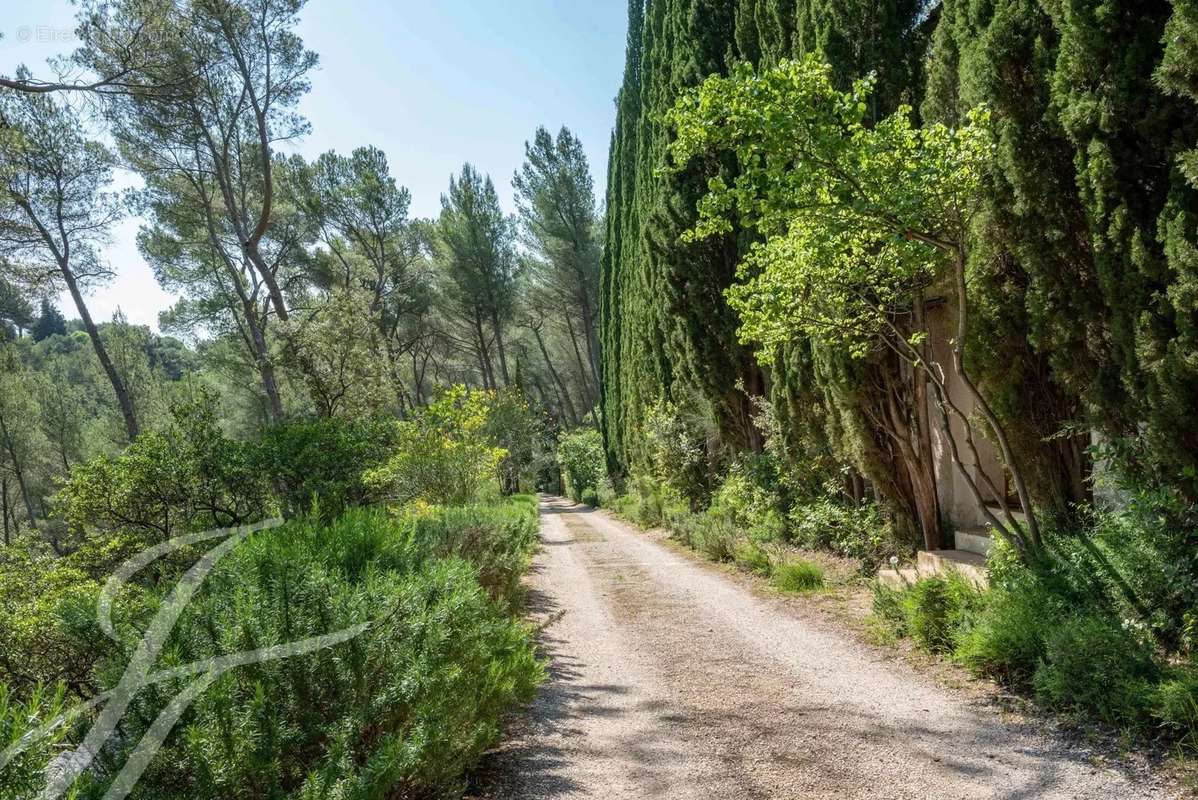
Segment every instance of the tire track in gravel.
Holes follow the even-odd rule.
[[[1004,722],[993,709],[938,686],[904,663],[880,659],[869,648],[796,616],[784,601],[758,596],[730,577],[675,552],[610,516],[554,497],[542,501],[542,547],[530,578],[529,602],[532,619],[545,625],[539,641],[551,676],[505,744],[486,759],[470,796],[511,800],[550,798],[669,798],[919,798],[1129,798],[1173,797],[1161,781],[1145,771],[1091,764],[1085,750],[1040,734],[1031,725]]]

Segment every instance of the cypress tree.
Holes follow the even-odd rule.
[[[1037,468],[1040,500],[1054,504],[1084,498],[1082,440],[1055,435],[1069,422],[1082,423],[1117,437],[1144,431],[1153,459],[1192,493],[1198,490],[1198,434],[1188,420],[1198,400],[1198,367],[1185,354],[1195,352],[1194,252],[1195,192],[1186,170],[1187,154],[1198,139],[1198,124],[1188,92],[1193,5],[1148,2],[1132,5],[1071,0],[998,0],[986,4],[945,0],[929,67],[925,116],[951,122],[967,108],[983,102],[993,108],[1000,139],[987,212],[979,227],[974,274],[988,284],[989,309],[979,319],[992,346],[983,354],[991,383],[1005,387],[1003,411],[1023,432],[1021,448]]]

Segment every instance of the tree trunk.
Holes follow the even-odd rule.
[[[588,370],[584,365],[571,315],[566,313],[565,318],[572,348],[574,353],[579,374],[584,391],[584,401],[589,409],[595,405],[595,400],[588,374]]]
[[[245,300],[243,304],[243,311],[250,336],[252,353],[268,403],[268,409],[271,423],[277,424],[282,421],[284,414],[276,378],[263,331],[256,318],[256,308],[251,301]]]
[[[568,422],[572,425],[577,424],[578,420],[576,411],[572,403],[567,389],[552,362],[540,332],[540,327],[531,328],[548,370],[557,388],[564,405],[563,410],[568,416]]]
[[[129,441],[133,441],[139,433],[139,427],[132,402],[124,383],[115,368],[104,344],[88,310],[74,275],[66,261],[59,260],[59,267],[93,347],[104,371],[116,395],[124,421]]]
[[[494,376],[489,351],[482,324],[481,313],[476,310],[474,314],[474,326],[478,344],[478,356],[485,390],[495,388]]]
[[[927,389],[927,376],[923,370],[914,367],[911,371],[912,393],[914,408],[916,462],[915,467],[919,475],[912,482],[916,495],[916,503],[925,539],[925,550],[935,550],[943,548],[943,530],[937,490],[931,438],[929,399]],[[917,331],[926,330],[924,293],[919,290],[913,300],[913,320]],[[919,357],[924,364],[929,358],[927,341],[922,341],[918,346]]]
[[[11,544],[11,540],[9,516],[9,489],[7,476],[3,476],[0,480],[0,516],[3,520],[3,527],[4,543],[6,547]]]
[[[491,315],[496,341],[502,377],[506,388],[511,385],[507,363],[504,344],[501,324],[497,313],[493,311]]]
[[[12,464],[14,475],[18,483],[18,487],[27,512],[31,528],[37,530],[37,520],[24,476],[24,471],[16,453],[15,449],[6,420],[0,414],[0,434],[3,438],[3,443]]]
[[[1025,518],[1031,545],[1038,550],[1042,545],[1038,523],[1022,471],[1015,459],[1005,429],[967,372],[965,365],[967,328],[968,299],[965,270],[965,254],[958,247],[953,256],[953,262],[957,301],[957,337],[953,344],[954,369],[976,406],[992,429],[1007,467],[1011,475]],[[1005,506],[1004,497],[998,500]]]

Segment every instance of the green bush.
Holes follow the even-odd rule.
[[[258,445],[255,461],[280,497],[284,512],[290,519],[318,510],[325,519],[332,519],[349,507],[365,504],[377,499],[363,480],[363,473],[381,466],[390,456],[395,446],[397,432],[393,421],[380,419],[351,419],[336,417],[287,423],[266,429]]]
[[[680,499],[694,512],[704,507],[711,496],[713,471],[708,456],[706,431],[710,423],[710,408],[706,401],[696,396],[686,396],[678,403],[663,400],[648,409],[644,421],[642,448],[654,479],[673,496]]]
[[[170,423],[162,430],[143,433],[117,457],[100,456],[74,466],[55,498],[56,513],[72,530],[101,535],[121,531],[134,537],[128,544],[135,550],[182,533],[258,521],[274,510],[269,486],[255,462],[255,448],[250,444],[232,440],[223,434],[217,421],[215,398],[204,394],[171,408]],[[113,552],[115,561],[123,556]]]
[[[580,502],[586,505],[597,508],[601,505],[598,493],[594,488],[588,487],[582,493],[580,500]]]
[[[772,571],[772,563],[768,553],[757,543],[753,541],[743,540],[735,544],[733,557],[738,566],[751,572],[768,577]]]
[[[1149,646],[1109,617],[1087,614],[1060,621],[1047,638],[1045,657],[1033,675],[1033,684],[1037,698],[1049,707],[1084,712],[1112,726],[1131,728],[1142,726],[1151,703],[1151,684],[1159,675]]]
[[[197,700],[151,764],[133,798],[216,800],[232,796],[291,798],[355,797],[443,797],[462,791],[465,771],[497,740],[504,715],[516,704],[528,701],[543,673],[534,656],[530,630],[511,615],[508,601],[534,543],[535,523],[528,498],[497,508],[418,510],[398,516],[374,509],[357,509],[326,525],[311,519],[257,534],[222,561],[180,619],[166,650],[169,663],[181,663],[273,642],[294,641],[377,619],[376,626],[347,643],[299,657],[248,666],[222,676]],[[126,743],[135,743],[177,685],[143,690],[126,719]],[[83,797],[100,797],[110,777],[104,777]],[[120,674],[124,659],[114,659],[111,674]]]
[[[734,559],[735,551],[740,535],[735,523],[726,515],[710,512],[693,512],[677,510],[670,515],[669,524],[672,536],[683,544],[701,553],[710,560],[717,562],[728,562]]]
[[[873,598],[872,603],[873,612],[878,619],[898,637],[907,635],[906,614],[904,607],[904,598],[906,590],[893,588],[875,580],[871,585]]]
[[[824,586],[824,571],[818,564],[801,559],[796,559],[778,565],[774,570],[772,580],[773,585],[781,591],[790,592],[807,592],[816,590]]]
[[[1192,751],[1198,749],[1198,662],[1192,662],[1169,670],[1166,678],[1156,688],[1154,692],[1152,714],[1162,729],[1170,736]]]
[[[61,753],[61,744],[69,732],[69,726],[58,726],[43,737],[33,740],[28,748],[0,770],[0,800],[21,800],[41,796],[45,785],[45,770],[50,761]],[[39,686],[32,692],[27,700],[21,700],[0,680],[0,749],[6,748],[61,714],[66,710],[65,694],[61,686],[55,692]]]
[[[927,652],[946,653],[952,650],[956,638],[962,630],[969,616],[980,604],[980,594],[968,580],[956,573],[952,572],[943,577],[932,577],[919,580],[904,595],[902,600],[906,630],[914,641]]]
[[[990,590],[985,596],[982,607],[975,616],[971,626],[959,636],[955,652],[955,659],[975,674],[993,678],[1015,688],[1027,688],[1037,668],[1046,655],[1046,642],[1053,629],[1066,615],[1066,605],[1030,573],[1025,572],[1021,578]]]
[[[712,496],[711,509],[730,516],[741,527],[749,532],[752,538],[762,541],[780,540],[786,537],[786,525],[784,516],[785,500],[779,488],[778,470],[772,456],[765,454],[743,456],[733,463],[723,481]]]
[[[583,495],[589,490],[596,494],[601,483],[606,476],[606,463],[601,434],[593,428],[586,428],[562,435],[558,440],[557,459],[561,468],[567,494],[575,501],[584,502]],[[593,505],[598,503],[587,503]]]
[[[383,465],[364,471],[363,478],[366,486],[380,496],[401,504],[416,501],[449,505],[464,505],[479,501],[487,494],[498,494],[498,467],[508,453],[496,444],[487,429],[491,397],[487,392],[469,392],[462,386],[455,386],[411,418],[393,423],[395,433],[393,453]]]
[[[909,550],[896,540],[889,526],[875,504],[867,503],[857,506],[846,505],[830,497],[825,497],[795,506],[788,513],[789,536],[795,543],[807,548],[826,551],[861,562],[863,572],[872,573],[892,555],[905,555]]]
[[[41,685],[61,685],[73,699],[91,696],[97,688],[96,664],[120,649],[99,628],[96,619],[96,599],[102,583],[90,571],[91,564],[77,553],[64,558],[33,554],[14,547],[0,549],[0,654],[0,684],[6,685],[13,702],[26,702]],[[147,605],[144,590],[134,583],[116,597],[111,616],[116,630],[124,635],[133,633],[131,620],[141,615]],[[121,539],[114,544],[115,550],[126,551],[128,544]]]
[[[619,499],[615,506],[616,512],[645,528],[659,527],[667,524],[671,518],[690,513],[678,508],[678,502],[671,498],[669,491],[665,486],[649,477],[641,475],[634,478],[632,482],[633,491]]]

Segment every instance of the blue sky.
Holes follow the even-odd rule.
[[[322,60],[300,109],[312,124],[312,133],[295,148],[309,159],[331,148],[343,153],[370,143],[386,151],[393,176],[412,191],[414,216],[434,216],[449,178],[467,160],[491,175],[508,209],[514,211],[509,180],[523,159],[523,145],[538,125],[570,127],[586,146],[598,192],[603,190],[609,138],[614,119],[613,101],[622,72],[627,6],[622,0],[431,0],[410,2],[311,0],[301,15],[300,35]],[[67,0],[0,0],[0,73],[10,74],[19,62],[44,75],[46,58],[73,49],[73,9]],[[106,321],[119,306],[131,321],[156,326],[157,314],[173,301],[159,288],[132,243],[139,223],[132,219],[115,232],[108,256],[119,277],[110,285],[93,291],[90,304],[94,317]],[[68,317],[75,314],[68,300],[60,304]]]

